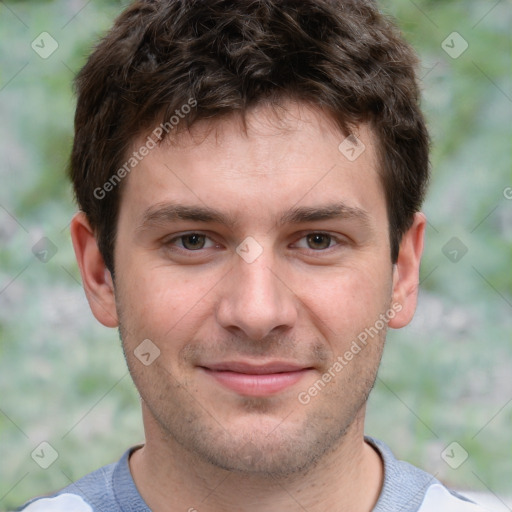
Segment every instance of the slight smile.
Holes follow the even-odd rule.
[[[198,367],[205,373],[227,388],[239,394],[247,396],[266,396],[275,394],[295,384],[305,377],[309,372],[313,371],[313,367],[305,367],[293,364],[282,362],[273,362],[261,365],[247,363],[245,362],[227,362]]]

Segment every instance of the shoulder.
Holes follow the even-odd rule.
[[[451,512],[488,512],[487,510],[463,497],[450,491],[440,484],[437,483],[430,486],[427,490],[420,508],[419,507],[418,512],[437,512],[441,510],[448,510]]]
[[[69,492],[62,491],[62,493],[52,497],[34,499],[19,510],[25,512],[67,512],[71,511],[76,512],[93,512],[92,507],[84,501],[83,497]]]
[[[396,459],[387,445],[380,441],[367,436],[365,440],[379,452],[384,464],[384,481],[380,496],[373,512],[385,512],[391,510],[399,510],[403,512],[439,512],[445,510],[452,512],[490,512],[457,493],[446,488],[432,475],[406,462]]]
[[[94,512],[94,507],[97,503],[101,503],[107,506],[108,510],[116,511],[113,487],[113,474],[118,463],[114,463],[103,467],[87,475],[56,493],[52,495],[33,499],[23,506],[19,511],[26,512],[67,512],[71,511],[76,512]]]
[[[137,447],[133,447],[126,451],[118,462],[103,467],[91,473],[52,495],[32,499],[17,511],[20,512],[95,512],[99,510],[103,511],[116,512],[124,509],[118,499],[119,494],[123,497],[123,501],[138,502],[141,498],[137,492],[130,473],[128,461],[130,455]],[[140,510],[145,510],[144,506]]]

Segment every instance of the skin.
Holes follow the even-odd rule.
[[[379,454],[363,441],[365,405],[376,376],[387,330],[383,328],[305,405],[296,398],[324,375],[364,329],[370,327],[395,304],[400,308],[387,325],[399,329],[411,321],[416,305],[419,268],[426,219],[422,213],[416,213],[412,226],[402,238],[397,264],[391,262],[385,197],[378,174],[373,135],[369,127],[361,124],[356,133],[367,148],[353,163],[337,149],[344,136],[321,110],[290,102],[278,117],[266,106],[257,107],[248,113],[246,132],[237,116],[196,124],[192,129],[152,150],[124,181],[115,251],[115,286],[99,252],[93,232],[83,213],[76,214],[71,225],[72,237],[88,300],[95,317],[106,326],[120,328],[127,364],[141,396],[146,444],[131,456],[130,469],[141,495],[153,511],[196,509],[202,511],[324,510],[371,511],[378,498],[384,477]],[[283,360],[304,369],[296,382],[280,391],[262,396],[239,393],[221,384],[204,368],[227,361],[241,361],[256,365]],[[320,208],[341,201],[352,214],[322,220],[276,223],[283,213],[298,207]],[[213,208],[237,221],[232,227],[215,221],[171,219],[165,212],[170,203]],[[150,365],[143,365],[133,352],[145,338],[151,340],[161,353]],[[255,239],[262,253],[250,264],[235,251],[248,236]],[[207,236],[183,239],[179,236],[193,232]]]

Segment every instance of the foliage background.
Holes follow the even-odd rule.
[[[384,10],[396,16],[405,36],[418,49],[422,62],[423,103],[433,136],[432,183],[424,210],[429,218],[418,312],[412,324],[403,330],[390,332],[379,378],[368,407],[367,432],[387,442],[398,456],[426,469],[454,488],[479,489],[496,495],[501,501],[512,492],[512,343],[512,202],[511,147],[512,105],[510,35],[512,8],[511,1],[483,1],[387,0],[381,3]],[[99,326],[90,313],[81,286],[67,227],[75,207],[65,172],[72,137],[73,97],[71,83],[95,40],[105,31],[126,2],[101,0],[0,1],[0,34],[2,45],[0,68],[0,456],[0,510],[10,510],[29,498],[64,486],[100,466],[118,459],[127,447],[143,441],[138,398],[126,369],[116,332]],[[45,471],[36,465],[30,454],[44,440],[58,451],[58,460]],[[470,455],[458,469],[451,469],[441,457],[442,450],[456,440]],[[31,43],[45,30],[60,44],[50,57],[44,60],[31,49]],[[449,57],[441,45],[454,30],[468,42],[468,49],[456,59]],[[33,255],[33,245],[46,236],[58,252],[45,264]],[[468,249],[456,264],[446,256],[444,246],[454,236]]]

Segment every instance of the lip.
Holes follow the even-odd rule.
[[[276,394],[292,386],[301,380],[312,368],[285,362],[276,361],[263,364],[254,364],[243,362],[234,362],[226,362],[204,366],[200,366],[201,370],[221,385],[241,395],[250,396],[267,396]]]

